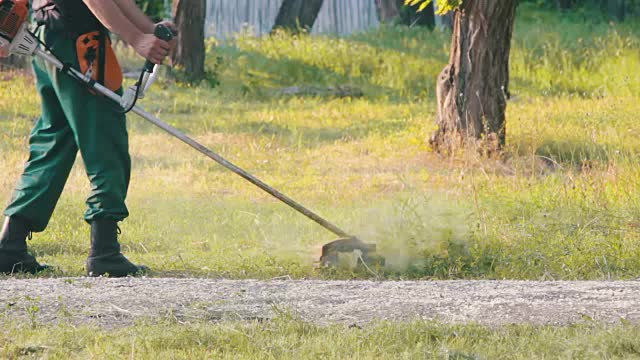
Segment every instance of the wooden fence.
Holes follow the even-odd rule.
[[[232,34],[243,31],[250,31],[257,35],[266,34],[271,30],[281,4],[283,0],[207,0],[207,34],[222,39]],[[366,30],[379,25],[375,7],[374,0],[325,0],[312,32],[317,33],[330,33],[343,35]]]

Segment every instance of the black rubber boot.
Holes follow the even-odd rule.
[[[5,274],[27,273],[34,274],[45,270],[49,268],[48,266],[39,264],[33,255],[28,253],[26,241],[30,234],[28,223],[16,217],[6,217],[4,224],[0,233],[0,273]]]
[[[118,242],[118,238],[119,229],[116,221],[102,219],[92,221],[91,226],[91,251],[87,263],[87,272],[89,276],[94,277],[104,276],[115,277],[121,277],[143,275],[148,272],[148,268],[144,266],[139,266],[132,263],[120,252],[120,246]]]

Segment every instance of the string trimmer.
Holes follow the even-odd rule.
[[[0,49],[8,50],[9,54],[28,57],[35,56],[48,63],[53,65],[63,73],[75,79],[86,86],[90,90],[100,94],[114,101],[116,105],[127,111],[131,111],[238,175],[341,238],[323,246],[320,261],[322,265],[329,266],[337,264],[339,253],[359,252],[359,261],[367,265],[379,265],[384,263],[384,258],[375,255],[376,248],[375,244],[368,244],[351,235],[327,220],[257,178],[191,138],[182,132],[163,122],[159,119],[136,105],[137,100],[142,98],[153,82],[158,74],[157,65],[147,62],[137,83],[126,91],[122,97],[67,64],[62,63],[28,28],[27,24],[28,8],[28,0],[0,0]],[[172,32],[162,25],[158,25],[155,32],[156,36],[167,41],[171,40],[173,36]]]

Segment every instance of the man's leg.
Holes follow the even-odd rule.
[[[117,223],[125,219],[129,214],[125,202],[130,179],[131,163],[128,147],[128,136],[125,116],[119,112],[119,106],[107,98],[91,94],[87,88],[66,76],[59,76],[53,81],[63,109],[71,127],[78,147],[82,156],[91,185],[91,193],[87,201],[86,221],[92,225],[92,248],[87,264],[87,271],[93,275],[109,274],[113,276],[124,276],[138,273],[145,269],[129,262],[120,252],[120,247],[117,240]],[[57,39],[58,48],[57,53],[65,61],[77,65],[75,43],[67,39]]]
[[[6,219],[0,235],[0,273],[29,272],[34,273],[45,269],[27,251],[26,239],[31,232],[41,232],[46,228],[63,189],[77,154],[77,147],[73,135],[46,70],[41,62],[35,61],[34,66],[38,89],[42,102],[42,115],[36,123],[29,140],[30,155],[22,175],[17,185],[10,203],[5,211]]]

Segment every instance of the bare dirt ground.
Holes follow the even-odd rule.
[[[35,321],[48,324],[60,322],[116,327],[129,325],[139,320],[189,322],[193,321],[252,320],[266,320],[286,313],[303,320],[323,324],[331,323],[360,324],[378,320],[434,320],[451,323],[474,322],[489,325],[522,323],[563,325],[588,321],[612,323],[624,321],[640,324],[640,282],[543,282],[509,281],[375,282],[367,281],[245,281],[194,279],[150,278],[104,279],[75,278],[71,279],[12,279],[0,280],[0,322],[13,321]]]

